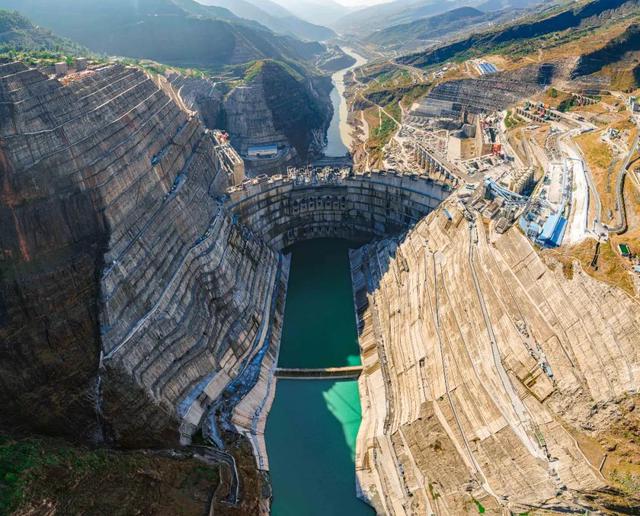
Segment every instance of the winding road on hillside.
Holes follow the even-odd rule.
[[[626,176],[632,159],[638,147],[640,140],[640,125],[638,128],[638,133],[635,138],[618,174],[616,181],[616,209],[620,222],[617,226],[609,229],[610,234],[622,234],[626,232],[628,227],[626,208],[624,197],[624,185]]]

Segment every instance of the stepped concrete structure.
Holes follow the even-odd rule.
[[[0,66],[0,172],[2,188],[2,287],[0,291],[1,401],[8,417],[26,421],[29,425],[81,438],[133,446],[188,442],[206,413],[231,384],[249,397],[263,364],[268,369],[277,353],[288,263],[261,240],[246,238],[244,230],[221,208],[216,198],[239,176],[229,162],[230,148],[221,146],[172,90],[159,86],[141,70],[118,65],[93,68],[64,84],[18,62]]]
[[[363,241],[397,234],[410,227],[436,208],[451,193],[451,187],[423,176],[387,172],[355,173],[349,170],[324,169],[320,171],[291,170],[287,176],[280,175],[249,180],[235,187],[230,188],[225,206],[275,249],[283,249],[298,241],[316,238],[342,238],[354,241]]]

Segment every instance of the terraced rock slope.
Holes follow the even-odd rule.
[[[364,373],[359,381],[363,405],[363,421],[358,438],[356,467],[363,498],[372,503],[380,514],[464,514],[543,511],[556,512],[583,512],[587,509],[607,514],[635,514],[640,508],[640,501],[604,477],[606,460],[616,462],[616,445],[602,448],[621,426],[627,428],[622,463],[634,469],[632,430],[626,424],[640,383],[639,314],[637,302],[620,290],[596,281],[577,270],[568,280],[557,263],[548,268],[517,228],[498,236],[471,213],[465,215],[452,203],[421,221],[403,240],[385,240],[351,253]]]
[[[235,441],[240,431],[260,447],[260,420],[269,404],[269,378],[279,340],[287,273],[286,261],[232,220],[217,201],[234,174],[215,139],[169,88],[160,88],[140,69],[116,65],[103,66],[65,78],[64,84],[20,63],[0,64],[0,400],[3,422],[92,442],[134,447],[165,446],[188,443],[197,427]]]

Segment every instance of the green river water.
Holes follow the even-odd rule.
[[[361,411],[357,381],[279,380],[276,387],[276,396],[267,422],[266,439],[273,490],[272,516],[357,516],[374,514],[370,507],[356,498],[355,458],[355,442],[361,418]],[[349,243],[343,240],[325,239],[302,242],[291,247],[292,260],[279,361],[279,366],[306,368],[354,365],[360,364],[348,258]]]

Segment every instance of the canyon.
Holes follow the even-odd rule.
[[[183,70],[97,59],[65,71],[6,58],[0,65],[0,429],[59,438],[119,461],[143,455],[144,474],[178,500],[186,484],[191,497],[184,510],[214,514],[396,514],[637,514],[640,500],[613,477],[635,472],[640,455],[637,444],[640,365],[638,297],[629,289],[595,276],[605,241],[599,234],[592,265],[551,252],[532,239],[526,217],[560,199],[570,210],[574,169],[559,160],[567,138],[594,123],[550,108],[543,113],[515,104],[544,95],[550,83],[568,85],[577,66],[592,69],[600,57],[542,60],[484,75],[491,63],[471,61],[441,70],[422,70],[461,53],[476,37],[437,50],[366,66],[358,51],[335,49],[327,69],[346,67],[332,77],[301,73],[294,63],[264,56],[250,45],[237,47],[223,59],[243,64],[232,81]],[[380,145],[380,167],[368,161],[368,144],[386,130],[389,139]],[[509,123],[530,139],[512,145]],[[188,481],[166,477],[173,461]],[[634,27],[613,42],[628,49]],[[595,111],[598,99],[574,93]],[[610,118],[626,109],[624,101],[606,112]],[[557,174],[563,184],[545,192]],[[269,157],[259,155],[264,147],[276,147]],[[521,37],[503,29],[500,38]],[[136,493],[146,480],[136,477]]]
[[[82,441],[133,448],[185,446],[201,435],[225,451],[221,460],[244,461],[249,443],[255,461],[254,472],[268,468],[263,436],[266,415],[273,398],[273,377],[281,330],[289,266],[288,258],[277,252],[287,243],[319,236],[389,236],[431,212],[448,193],[449,188],[424,178],[381,173],[373,177],[344,172],[306,173],[243,181],[238,155],[217,133],[206,129],[169,80],[155,79],[138,68],[119,65],[100,65],[66,78],[64,83],[20,62],[0,64],[1,121],[2,226],[1,353],[2,406],[5,422]],[[250,493],[230,493],[224,498],[235,503],[264,504],[261,487],[243,480],[255,490]]]

